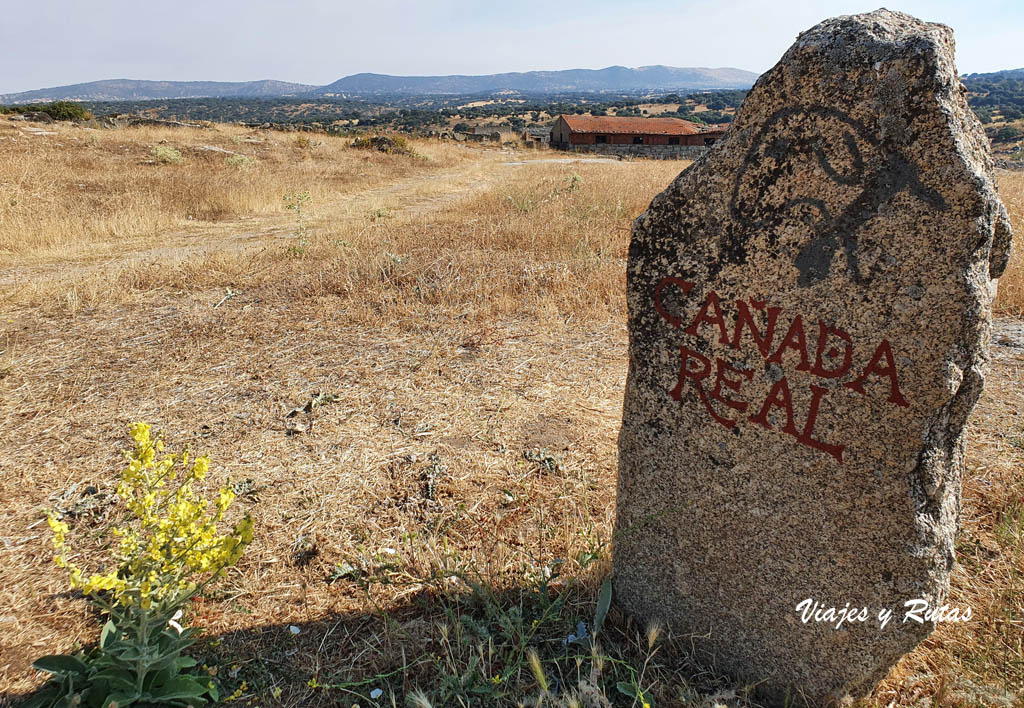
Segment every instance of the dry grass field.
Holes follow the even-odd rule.
[[[683,166],[667,161],[545,161],[556,153],[510,152],[412,140],[413,156],[352,149],[342,138],[247,131],[238,128],[89,130],[61,124],[42,135],[0,118],[0,694],[13,704],[43,680],[28,664],[37,656],[95,642],[99,624],[51,560],[43,509],[59,509],[72,521],[84,558],[112,542],[102,531],[116,513],[113,497],[128,422],[145,419],[164,431],[169,443],[212,455],[211,487],[229,476],[240,494],[233,511],[253,514],[257,538],[238,565],[185,618],[205,631],[196,652],[240,704],[267,706],[400,706],[418,688],[434,706],[536,704],[542,688],[526,657],[529,647],[540,652],[549,705],[634,705],[615,685],[635,680],[659,705],[746,704],[742,690],[688,664],[684,638],[654,637],[612,612],[596,657],[562,643],[581,621],[590,622],[609,559],[614,502],[617,436],[625,374],[624,267],[630,222]],[[1019,251],[999,290],[1000,320],[986,392],[971,421],[962,536],[952,602],[974,608],[975,620],[944,626],[893,670],[865,706],[1013,706],[1024,694],[1024,391],[1024,336],[1011,328],[1024,311],[1024,259]],[[999,174],[1017,233],[1024,233],[1024,174]],[[284,201],[309,192],[300,215]]]

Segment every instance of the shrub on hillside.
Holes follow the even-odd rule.
[[[70,101],[58,101],[50,104],[28,104],[0,107],[0,113],[10,113],[21,114],[39,112],[45,113],[55,120],[78,121],[90,120],[94,117],[92,113],[79,103]]]
[[[985,107],[975,108],[975,113],[979,119],[983,124],[990,124],[993,120],[992,112],[991,108]]]
[[[407,140],[401,136],[362,136],[353,141],[351,147],[358,149],[371,150],[375,150],[389,154],[399,154],[410,155],[414,153],[409,146]]]
[[[177,164],[182,162],[183,158],[180,151],[168,145],[155,145],[151,151],[151,155],[156,162],[162,164]]]
[[[315,141],[307,135],[300,135],[295,138],[295,146],[301,150],[311,150],[323,144],[319,141]]]
[[[59,101],[40,108],[56,120],[80,121],[93,119],[93,114],[78,103],[70,101]]]
[[[1024,137],[1024,133],[1018,128],[1008,125],[1006,125],[996,130],[992,137],[993,141],[998,142],[1009,142],[1018,140]]]
[[[249,169],[255,165],[255,160],[251,157],[239,154],[228,156],[225,160],[225,162],[228,166],[240,169]]]

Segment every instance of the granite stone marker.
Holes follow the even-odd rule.
[[[700,659],[741,680],[757,681],[769,702],[819,704],[867,691],[935,626],[906,618],[908,600],[947,605],[965,452],[965,422],[981,391],[995,282],[1009,259],[1010,227],[993,178],[987,138],[969,107],[954,66],[952,30],[882,9],[874,13],[830,19],[803,33],[775,67],[757,81],[723,140],[658,195],[634,226],[628,261],[629,367],[622,426],[614,568],[617,603],[641,622],[657,619],[694,642]],[[820,610],[850,608],[848,622]],[[883,628],[878,613],[893,611]]]

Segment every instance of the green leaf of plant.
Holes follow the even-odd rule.
[[[52,674],[87,674],[88,668],[81,660],[69,655],[49,655],[39,658],[33,662],[32,666],[38,670],[45,671]]]
[[[618,682],[616,685],[617,690],[627,696],[633,698],[637,698],[637,692],[635,687],[633,684],[626,682]]]
[[[215,702],[219,702],[219,690],[215,681],[211,681],[208,686],[207,690],[211,698]]]
[[[183,657],[177,657],[175,660],[175,665],[177,669],[190,668],[198,664],[197,660],[192,657],[185,656]]]
[[[147,677],[144,686],[147,690],[167,684],[178,675],[176,670],[172,664],[174,657],[167,657],[156,664],[150,664],[150,673]]]
[[[158,643],[158,647],[161,654],[174,653],[180,653],[182,650],[195,643],[195,641],[188,629],[179,636],[177,633],[165,632],[159,636]]]
[[[154,701],[167,701],[177,699],[199,699],[209,688],[188,677],[178,677],[150,690]]]
[[[112,621],[108,620],[101,631],[100,640],[100,645],[101,649],[107,649],[110,641],[118,639],[116,627]]]
[[[133,662],[140,658],[141,654],[137,648],[126,644],[123,648],[120,648],[115,651],[111,651],[111,654],[115,656],[123,662]]]
[[[601,631],[611,604],[612,596],[612,582],[610,576],[603,581],[600,591],[593,624],[595,636]]]
[[[119,693],[109,695],[102,704],[102,708],[111,708],[112,706],[116,706],[116,708],[124,708],[133,704],[138,699],[138,694],[132,693]]]
[[[124,691],[133,689],[135,685],[134,675],[127,670],[115,667],[110,667],[94,674],[93,679],[95,682],[104,681],[110,684],[110,688]]]
[[[94,654],[90,658],[90,663],[94,668],[99,669],[110,667],[114,667],[121,668],[126,666],[127,664],[119,659],[116,654],[101,651]]]

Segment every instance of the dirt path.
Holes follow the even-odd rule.
[[[233,253],[296,240],[296,222],[293,214],[272,214],[245,218],[226,223],[208,224],[192,229],[161,234],[155,239],[162,245],[140,249],[124,249],[122,244],[112,244],[109,252],[83,258],[69,259],[13,267],[0,270],[0,289],[21,287],[46,281],[74,279],[135,264],[159,262],[170,264],[218,253]],[[346,220],[365,219],[374,205],[385,204],[390,216],[415,217],[437,212],[449,205],[481,193],[492,185],[503,168],[502,156],[487,153],[482,159],[451,169],[419,175],[378,187],[339,194],[329,202],[315,205],[316,215],[307,222],[308,234],[314,235],[325,226]],[[365,205],[357,209],[354,204]]]

